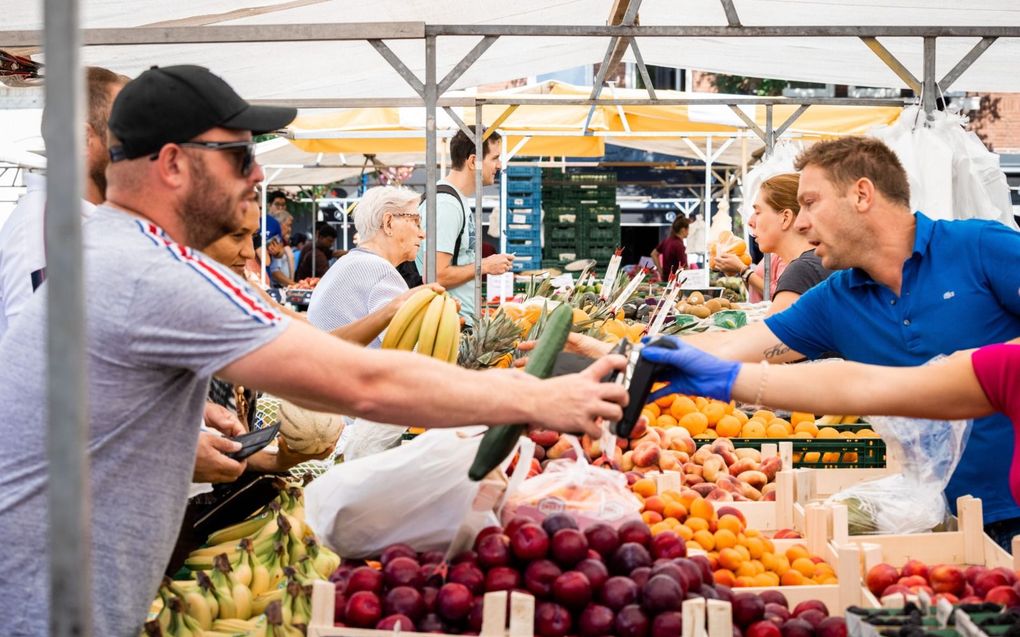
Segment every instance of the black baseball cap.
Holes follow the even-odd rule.
[[[250,130],[254,135],[282,129],[296,117],[296,108],[251,105],[242,98],[221,78],[203,67],[195,65],[177,65],[164,67],[153,66],[123,87],[112,106],[108,128],[121,144],[111,148],[111,155],[121,159],[132,159],[158,152],[164,144],[186,142],[215,127],[239,130]]]

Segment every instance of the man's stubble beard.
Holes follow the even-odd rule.
[[[189,246],[201,250],[220,238],[237,230],[244,218],[237,212],[240,208],[240,201],[231,196],[229,192],[210,177],[204,161],[200,156],[191,156],[194,178],[191,188],[181,203],[180,216],[185,222],[185,231],[188,237]]]

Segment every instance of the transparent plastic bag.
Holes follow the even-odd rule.
[[[868,417],[867,420],[886,443],[888,457],[898,457],[902,463],[902,473],[860,483],[831,496],[828,501],[847,505],[851,535],[872,534],[903,534],[927,532],[947,521],[948,506],[943,492],[963,453],[972,424],[970,420],[945,421],[894,417]]]
[[[508,490],[508,496],[501,513],[504,524],[517,515],[522,515],[540,521],[552,514],[566,512],[573,516],[582,530],[595,523],[604,523],[617,527],[627,521],[640,518],[641,503],[629,489],[626,477],[621,473],[591,466],[587,461],[575,437],[569,436],[577,454],[577,459],[563,459],[550,461],[542,474],[525,480],[516,488]]]

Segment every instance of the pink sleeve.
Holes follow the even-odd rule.
[[[1012,417],[1020,410],[1020,345],[1008,344],[997,344],[980,348],[972,354],[972,363],[975,374],[992,407]]]

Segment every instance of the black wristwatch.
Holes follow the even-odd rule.
[[[741,280],[746,283],[749,281],[749,277],[753,274],[753,268],[749,265],[740,275]]]

